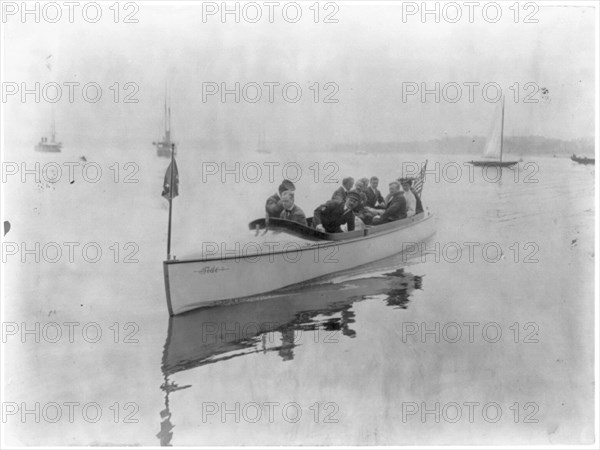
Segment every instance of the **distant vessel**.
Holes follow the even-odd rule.
[[[495,159],[476,161],[470,161],[469,163],[475,166],[496,167],[509,167],[518,163],[518,161],[502,161],[503,145],[504,110],[504,96],[502,99],[500,121],[498,117],[494,117],[493,129],[486,143],[483,154],[484,158],[499,158]]]
[[[360,150],[355,152],[356,155],[368,155],[368,152],[363,150]]]
[[[35,151],[42,152],[53,152],[51,153],[61,152],[62,147],[62,143],[56,141],[56,134],[54,118],[52,118],[51,127],[51,139],[49,142],[47,137],[42,137],[39,143],[35,147]]]
[[[595,165],[595,158],[581,157],[579,157],[574,154],[571,156],[571,160],[580,164],[589,165],[587,164]]]
[[[259,134],[257,147],[256,152],[259,153],[265,154],[269,154],[272,152],[266,148],[266,144],[265,133],[263,129],[263,132]]]
[[[43,136],[35,147],[35,151],[42,152],[47,152],[54,153],[61,152],[62,147],[62,143],[56,141],[56,130],[54,116],[54,110],[52,107],[51,112],[51,138],[49,142],[47,137]],[[45,61],[45,65],[49,72],[52,73],[52,66],[53,62],[52,57],[52,53],[46,57]]]
[[[171,135],[171,115],[170,100],[167,104],[167,95],[165,91],[164,118],[165,133],[161,141],[153,142],[153,145],[155,145],[157,150],[157,156],[162,157],[171,157],[171,151],[173,142]],[[175,155],[177,154],[177,150],[175,149]]]

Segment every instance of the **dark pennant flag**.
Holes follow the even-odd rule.
[[[174,158],[168,167],[164,179],[163,187],[162,196],[168,200],[176,197],[179,193],[178,189],[179,181],[178,170],[176,162]],[[171,190],[171,178],[173,180],[172,193]],[[172,178],[171,175],[171,170],[172,172]]]

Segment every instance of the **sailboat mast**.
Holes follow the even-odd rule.
[[[56,132],[55,129],[55,124],[54,109],[52,106],[51,113],[51,137],[52,141],[50,142],[55,142],[55,136]]]
[[[501,129],[500,148],[500,162],[502,162],[503,144],[504,121],[504,104],[505,106],[504,99],[504,95],[502,98],[502,110]]]

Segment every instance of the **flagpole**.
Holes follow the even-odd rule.
[[[168,233],[167,254],[167,260],[171,260],[171,235],[172,213],[173,185],[174,156],[175,145],[173,142],[171,152],[171,162],[169,194],[169,208],[168,229]]]

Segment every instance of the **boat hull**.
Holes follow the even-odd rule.
[[[573,156],[572,155],[571,160],[580,164],[587,165],[595,165],[595,159],[593,158],[581,157],[577,157]]]
[[[473,166],[490,167],[510,167],[516,164],[518,164],[518,161],[470,161],[469,163],[473,165]]]
[[[56,153],[61,152],[62,147],[62,143],[40,143],[35,146],[35,151],[42,152]]]
[[[235,303],[248,298],[370,263],[399,253],[405,249],[407,245],[419,243],[435,233],[432,214],[422,213],[416,216],[370,229],[364,236],[342,241],[312,242],[283,246],[284,250],[244,255],[184,260],[170,260],[163,263],[167,301],[170,315],[175,315],[201,307]]]

